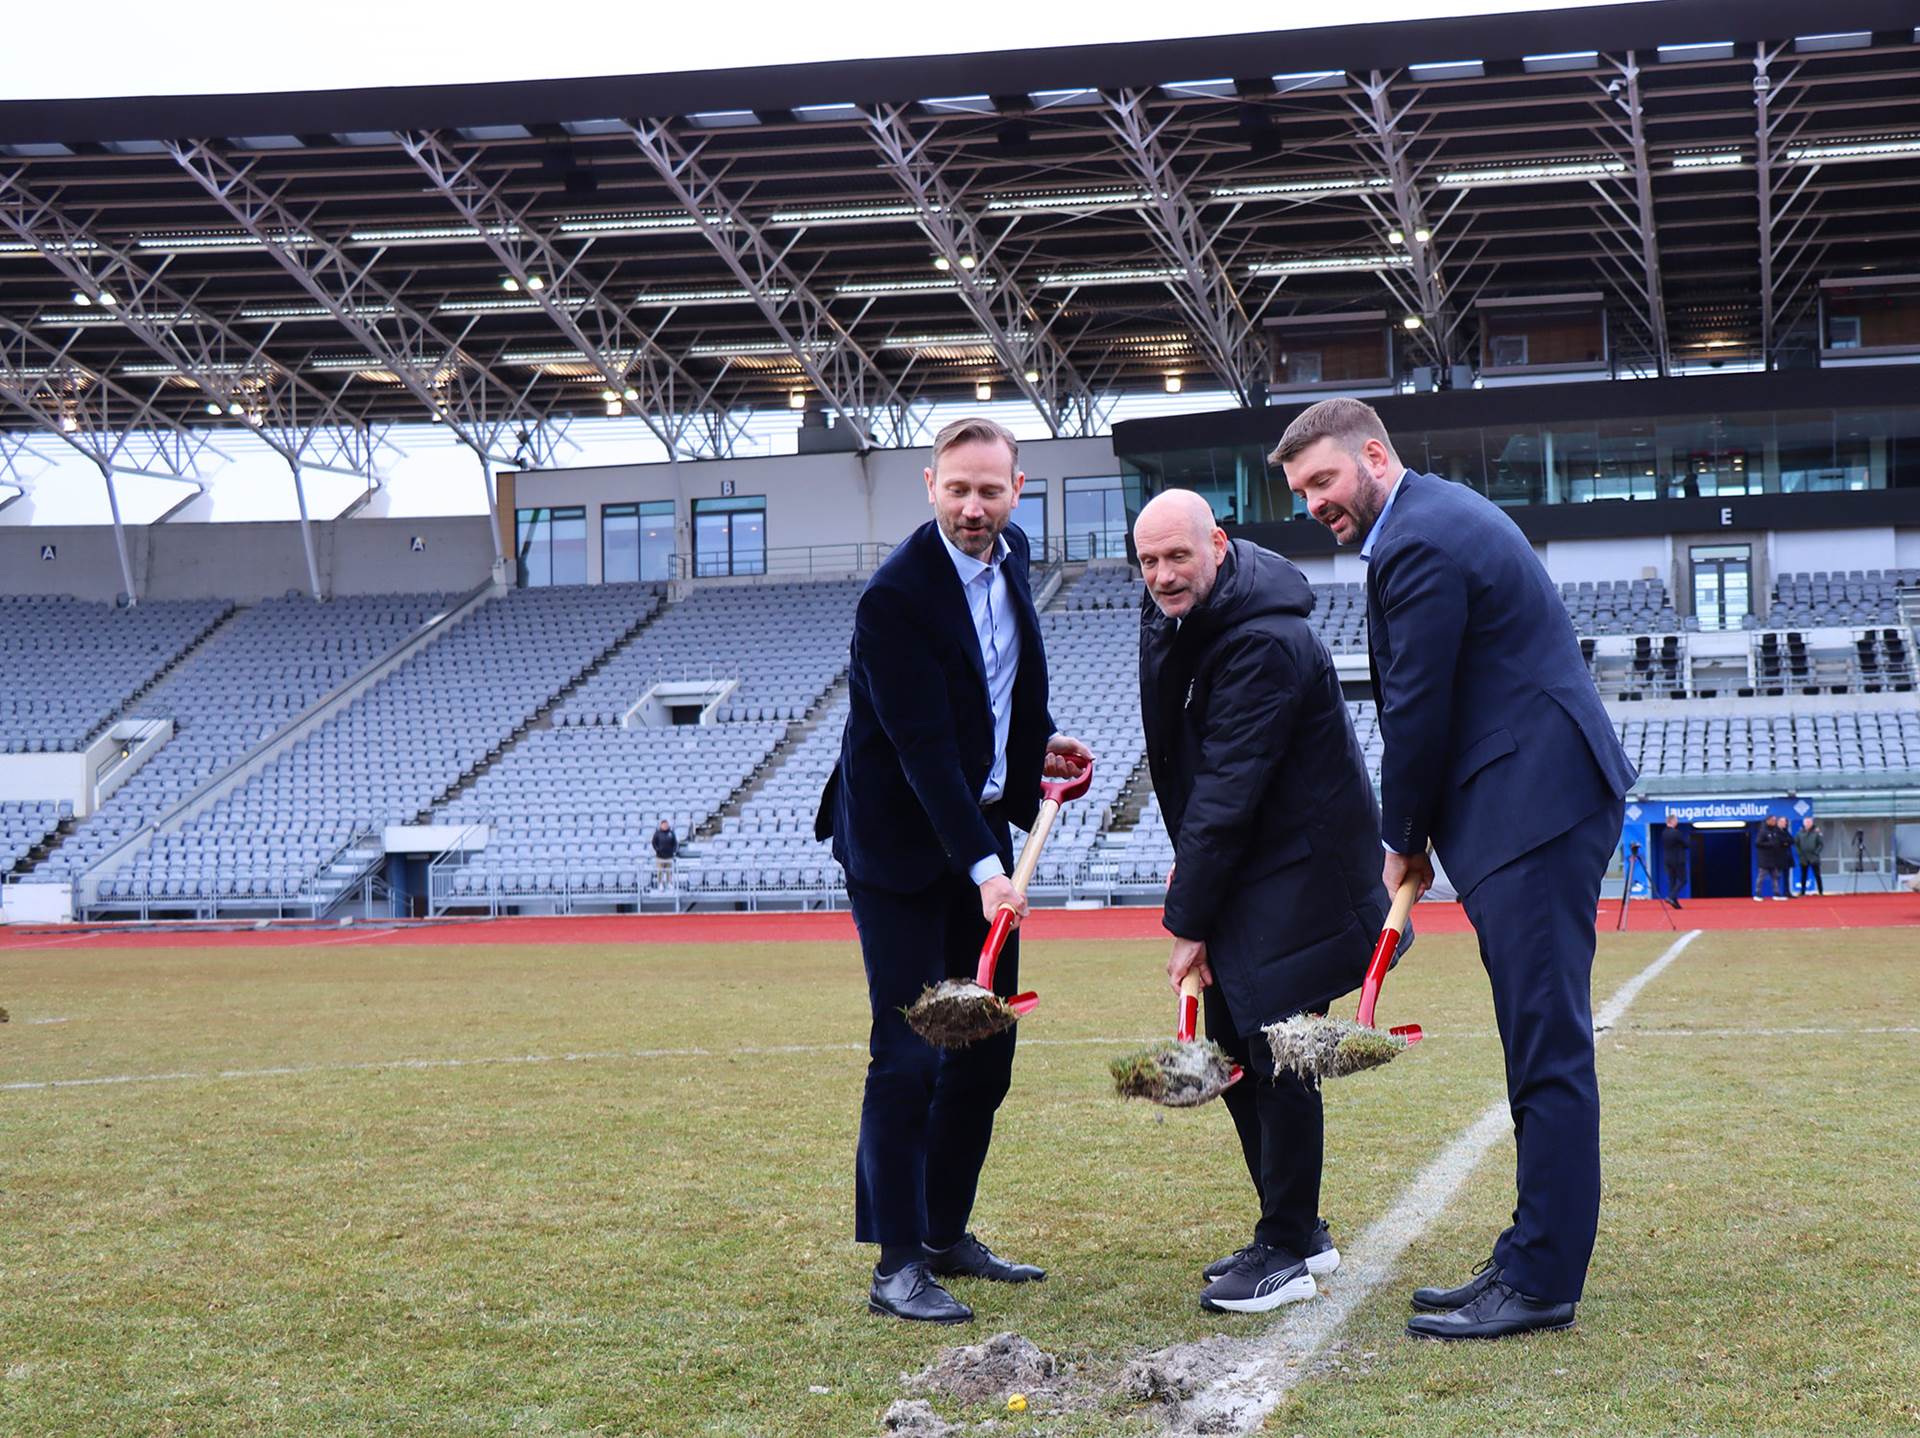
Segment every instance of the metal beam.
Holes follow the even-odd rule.
[[[1155,125],[1149,111],[1149,91],[1123,90],[1107,96],[1103,117],[1120,142],[1123,160],[1140,182],[1142,191],[1141,214],[1151,237],[1175,273],[1167,282],[1212,370],[1243,406],[1250,403],[1256,380],[1265,385],[1270,365],[1267,351],[1256,332],[1260,311],[1250,315],[1214,245],[1223,225],[1203,225],[1190,181],[1174,167],[1178,152],[1169,150],[1162,140],[1173,114]]]
[[[164,277],[171,255],[150,266],[52,199],[35,194],[23,181],[24,169],[0,177],[0,225],[33,246],[77,291],[96,301],[109,294],[117,323],[196,385],[222,413],[244,418],[291,467],[305,465],[363,476],[377,484],[373,466],[375,442],[363,419],[346,411],[343,392],[330,394],[273,361],[264,348],[276,329],[270,326],[259,340],[250,340],[203,305],[198,288],[191,295],[170,285]]]
[[[1778,163],[1787,145],[1811,117],[1802,111],[1807,89],[1791,90],[1804,62],[1796,62],[1784,75],[1776,77],[1770,67],[1789,46],[1784,43],[1771,47],[1761,44],[1755,52],[1755,158],[1760,278],[1761,361],[1764,368],[1778,367],[1781,339],[1818,293],[1806,285],[1812,269],[1826,249],[1819,242],[1827,217],[1800,203],[1821,167],[1817,161],[1797,167]],[[1803,289],[1807,295],[1794,303]]]
[[[1379,159],[1378,173],[1388,181],[1385,197],[1363,192],[1359,198],[1380,218],[1401,233],[1410,259],[1411,287],[1390,270],[1379,271],[1382,281],[1423,321],[1414,341],[1429,351],[1436,365],[1444,371],[1455,355],[1454,338],[1459,319],[1448,304],[1448,288],[1441,272],[1439,242],[1425,211],[1424,198],[1417,182],[1421,166],[1414,161],[1410,148],[1420,132],[1409,135],[1401,127],[1415,101],[1394,109],[1390,94],[1393,77],[1374,69],[1365,76],[1355,73],[1350,76],[1365,98],[1364,105],[1349,98],[1345,102],[1362,123],[1360,144]],[[1380,212],[1383,200],[1389,206],[1387,215]]]
[[[1621,177],[1589,178],[1602,203],[1595,212],[1606,231],[1618,229],[1617,241],[1630,246],[1631,261],[1623,261],[1615,252],[1603,251],[1627,281],[1623,289],[1634,309],[1645,317],[1649,349],[1659,377],[1671,374],[1672,363],[1640,82],[1641,72],[1635,51],[1620,57],[1604,57],[1610,73],[1594,76],[1594,83],[1607,98],[1595,102],[1606,131],[1598,136],[1623,166]]]
[[[555,439],[543,415],[529,401],[533,383],[516,388],[463,346],[465,334],[447,334],[373,275],[384,248],[355,259],[321,232],[318,200],[297,213],[251,175],[255,160],[235,161],[203,141],[172,141],[167,145],[174,160],[316,301],[422,404],[481,459],[514,466],[549,460]],[[506,561],[491,484],[486,488],[498,562]]]
[[[562,252],[553,234],[503,197],[501,183],[488,184],[479,174],[479,152],[462,159],[443,136],[432,132],[403,132],[398,136],[401,146],[442,196],[479,233],[519,287],[600,372],[604,384],[627,412],[637,415],[667,448],[696,458],[718,456],[717,442],[724,426],[696,425],[695,416],[710,406],[719,379],[706,383],[690,373],[582,266],[594,244],[593,237],[575,241],[572,256]]]
[[[199,457],[209,446],[213,431],[183,427],[158,403],[166,380],[157,380],[152,392],[141,396],[100,371],[71,359],[72,335],[64,345],[54,346],[10,319],[0,318],[0,397],[104,471],[204,486],[196,469]]]
[[[897,387],[792,265],[788,256],[806,229],[798,226],[784,245],[775,245],[747,213],[739,196],[723,187],[724,171],[715,174],[702,160],[705,139],[690,146],[663,121],[639,120],[625,124],[633,141],[747,293],[818,393],[857,437],[859,447],[906,447],[916,442],[924,423]]]
[[[1034,299],[1019,285],[1015,266],[1001,257],[1018,221],[1014,219],[990,239],[965,207],[963,191],[946,180],[946,165],[931,157],[935,127],[916,138],[908,122],[906,105],[882,105],[866,113],[873,141],[894,181],[916,210],[918,221],[956,287],[959,298],[982,330],[1013,384],[1039,412],[1054,438],[1097,433],[1102,409],[1061,344],[1051,334],[1053,319],[1043,318]]]

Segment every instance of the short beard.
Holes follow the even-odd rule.
[[[1384,481],[1377,480],[1363,470],[1354,495],[1354,504],[1349,507],[1349,515],[1356,523],[1356,531],[1352,544],[1364,543],[1378,519],[1386,496],[1386,486]]]
[[[969,540],[977,540],[979,536],[970,534],[956,525],[951,529],[943,516],[938,521],[942,533],[955,548],[982,562],[987,562],[987,557],[995,551],[1004,526],[992,527],[982,532],[987,536],[978,553],[969,546]]]

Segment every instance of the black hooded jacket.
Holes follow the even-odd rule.
[[[1289,561],[1246,540],[1233,540],[1209,597],[1175,626],[1146,594],[1143,598],[1140,691],[1151,776],[1175,846],[1175,874],[1166,896],[1164,925],[1173,935],[1206,941],[1210,965],[1238,1030],[1244,1035],[1305,1008],[1317,1008],[1358,986],[1386,914],[1377,803],[1330,655],[1307,621],[1315,600],[1303,573]]]

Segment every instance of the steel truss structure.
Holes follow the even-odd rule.
[[[932,401],[1022,395],[1051,435],[1097,433],[1116,395],[1185,385],[1255,402],[1269,375],[1268,320],[1388,308],[1397,379],[1429,366],[1443,385],[1482,362],[1477,303],[1603,291],[1616,374],[1811,362],[1822,281],[1911,271],[1920,245],[1920,51],[1910,2],[1834,0],[1814,19],[1786,0],[1638,5],[1120,46],[436,91],[0,106],[0,317],[17,363],[59,361],[116,400],[112,413],[168,434],[247,425],[294,467],[367,472],[382,424],[438,417],[492,470],[552,460],[570,416],[628,413],[679,458],[730,454],[747,419],[764,409],[825,411],[858,447],[923,442]],[[60,405],[35,375],[7,374],[9,426],[59,424]]]

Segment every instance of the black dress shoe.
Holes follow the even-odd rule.
[[[973,1311],[950,1294],[932,1275],[924,1262],[909,1262],[893,1274],[882,1276],[876,1269],[870,1290],[869,1308],[871,1312],[907,1320],[946,1324],[964,1323],[973,1320]]]
[[[1545,1303],[1520,1293],[1504,1282],[1496,1280],[1478,1297],[1454,1311],[1417,1314],[1407,1321],[1407,1331],[1411,1336],[1443,1340],[1489,1340],[1526,1333],[1566,1329],[1574,1326],[1576,1306],[1573,1302]]]
[[[1461,1308],[1475,1300],[1500,1279],[1500,1272],[1491,1258],[1482,1262],[1474,1271],[1475,1276],[1466,1283],[1454,1288],[1446,1289],[1427,1287],[1416,1289],[1411,1296],[1411,1303],[1415,1309],[1426,1312],[1446,1312]]]
[[[924,1248],[927,1267],[935,1274],[943,1276],[965,1276],[1012,1283],[1045,1280],[1046,1270],[1036,1266],[1011,1262],[1001,1259],[971,1233],[967,1233],[957,1243],[946,1249]]]

